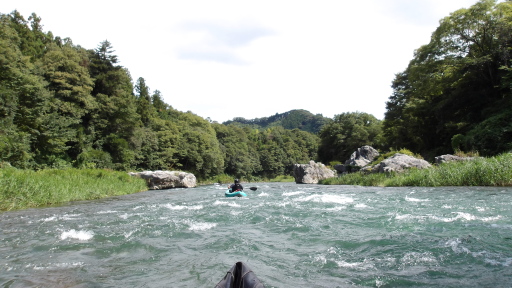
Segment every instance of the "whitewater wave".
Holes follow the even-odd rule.
[[[193,222],[191,222],[189,227],[188,230],[193,231],[205,231],[213,228],[217,226],[217,223],[198,222],[199,223]]]
[[[281,195],[286,196],[292,196],[304,194],[306,193],[302,191],[295,191],[293,192],[286,192]]]
[[[86,241],[89,240],[93,238],[94,234],[92,231],[79,230],[71,229],[72,230],[65,231],[61,233],[60,238],[62,240],[69,239],[67,238],[80,240],[82,241]]]
[[[200,210],[204,208],[203,206],[204,205],[183,206],[185,205],[174,205],[169,203],[167,204],[163,204],[162,207],[172,210]]]
[[[406,196],[405,199],[406,201],[411,202],[428,202],[431,200],[427,199],[422,199],[410,197]]]
[[[490,217],[482,217],[476,216],[472,214],[464,212],[451,212],[455,215],[452,217],[444,217],[433,215],[422,215],[400,214],[395,214],[394,217],[397,220],[409,221],[410,220],[417,220],[422,221],[430,219],[435,221],[448,223],[453,222],[460,220],[465,221],[479,221],[486,222],[495,221],[503,218],[499,215]]]
[[[327,203],[344,204],[348,204],[354,202],[354,199],[350,197],[347,197],[343,195],[323,194],[314,194],[316,195],[311,195],[297,198],[296,201],[301,202],[308,202]]]
[[[222,201],[218,200],[213,203],[214,206],[222,206],[237,207],[241,207],[241,205],[232,201]]]

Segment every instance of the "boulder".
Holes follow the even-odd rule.
[[[448,162],[457,161],[464,161],[476,159],[473,157],[462,157],[454,155],[448,154],[445,155],[443,155],[435,157],[435,162],[436,164],[440,164]]]
[[[346,173],[347,171],[346,167],[344,166],[346,165],[340,164],[336,164],[334,167],[335,170],[339,173]]]
[[[317,184],[321,180],[329,178],[336,177],[335,171],[328,169],[324,164],[320,163],[315,163],[314,161],[310,161],[309,164],[295,164],[293,172],[294,174],[296,184]]]
[[[370,163],[377,157],[380,155],[378,151],[371,146],[365,145],[353,152],[350,159],[346,160],[344,164],[335,164],[334,169],[339,173],[349,173],[358,171],[362,168],[366,166]]]
[[[139,177],[146,180],[149,189],[154,190],[174,188],[187,188],[196,187],[197,184],[195,175],[186,172],[178,171],[161,171],[146,171],[134,173],[130,171],[129,175],[136,177]]]
[[[378,151],[372,147],[367,145],[360,148],[359,148],[351,155],[350,159],[345,161],[345,166],[352,165],[350,166],[355,166],[364,167],[370,163],[377,157],[380,155]]]
[[[372,172],[384,173],[391,172],[403,172],[405,169],[413,167],[419,169],[423,169],[432,167],[432,165],[425,160],[416,158],[411,156],[399,153],[397,153],[391,157],[384,160],[380,163],[376,165],[372,168]]]

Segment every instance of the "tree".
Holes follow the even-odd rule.
[[[199,178],[204,179],[208,178],[223,172],[224,160],[220,144],[216,137],[215,131],[209,122],[198,116],[189,112],[185,113],[175,111],[176,116],[175,120],[181,136],[176,146],[176,157],[181,165],[182,169],[195,173]]]
[[[155,110],[159,113],[166,111],[169,107],[169,105],[164,102],[160,91],[159,90],[155,90],[151,98],[151,102]]]
[[[213,124],[216,134],[216,136],[221,146],[221,149],[223,153],[224,165],[224,172],[239,178],[247,178],[258,173],[261,169],[261,167],[257,152],[250,144],[246,131],[242,128],[232,125]]]
[[[137,100],[137,113],[140,115],[142,123],[146,126],[149,126],[151,119],[156,116],[154,107],[152,106],[150,92],[149,88],[146,84],[144,78],[140,77],[137,81],[135,88]]]
[[[481,0],[469,8],[457,10],[449,16],[442,19],[439,26],[432,35],[430,43],[419,48],[405,71],[397,75],[393,84],[394,92],[387,104],[388,109],[385,119],[385,132],[392,145],[406,145],[406,148],[428,154],[449,153],[451,149],[451,140],[454,135],[465,134],[486,119],[500,113],[505,107],[509,107],[511,94],[510,51],[512,40],[512,1],[498,3],[492,0]]]
[[[320,144],[318,152],[319,159],[324,163],[328,163],[332,161],[339,161],[343,162],[349,159],[350,155],[358,148],[365,145],[370,145],[378,147],[382,144],[382,123],[372,115],[360,112],[354,112],[350,113],[344,113],[334,116],[333,120],[322,127],[320,134]]]

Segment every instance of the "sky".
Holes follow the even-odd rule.
[[[250,119],[266,117],[296,109],[302,109],[331,118],[339,114],[349,112],[365,112],[383,120],[386,109],[385,104],[392,92],[391,84],[396,74],[405,70],[416,49],[428,43],[440,20],[458,9],[471,7],[478,0],[375,0],[357,1],[335,0],[174,0],[166,1],[156,0],[134,1],[91,0],[78,2],[66,0],[2,0],[0,13],[7,14],[16,9],[27,19],[34,11],[42,20],[43,30],[61,38],[70,37],[74,44],[93,50],[105,39],[112,44],[120,64],[129,70],[134,82],[141,76],[152,91],[159,90],[167,104],[180,111],[190,111],[204,118],[222,123],[235,117]]]

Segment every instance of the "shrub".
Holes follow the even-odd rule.
[[[76,165],[78,168],[90,169],[95,168],[112,168],[112,158],[109,153],[101,150],[92,149],[81,153],[77,156]]]

